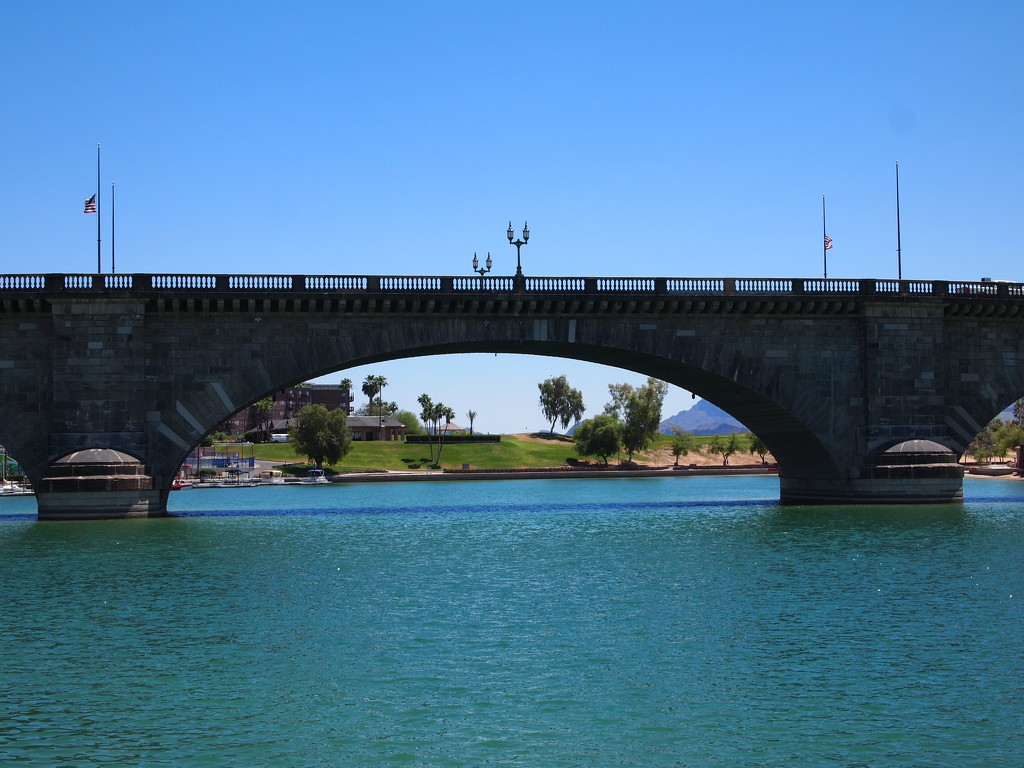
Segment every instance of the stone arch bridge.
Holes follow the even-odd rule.
[[[956,458],[987,422],[1024,393],[1024,285],[1007,283],[827,279],[285,276],[259,275],[0,275],[0,439],[22,463],[36,489],[40,519],[164,515],[169,487],[181,463],[202,435],[236,411],[289,385],[344,368],[402,357],[469,352],[522,353],[579,359],[637,371],[693,391],[734,415],[764,440],[778,460],[783,503],[955,502],[962,498],[962,472]],[[105,448],[99,469],[82,458]],[[138,464],[111,467],[126,456]]]

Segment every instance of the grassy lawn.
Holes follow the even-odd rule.
[[[464,463],[475,469],[525,468],[557,466],[564,465],[567,459],[576,457],[571,439],[560,436],[550,440],[538,441],[524,440],[504,435],[500,443],[444,444],[441,466],[445,468],[461,468]],[[331,468],[337,471],[380,470],[408,470],[427,469],[431,463],[429,447],[425,444],[408,444],[404,442],[354,441],[350,453]],[[305,457],[297,457],[289,444],[263,444],[255,446],[255,456],[259,459],[305,463]]]
[[[441,466],[445,468],[461,468],[464,463],[474,469],[508,469],[562,466],[570,459],[579,459],[570,436],[537,434],[531,439],[520,436],[503,436],[500,443],[444,444]],[[431,462],[427,444],[408,444],[404,442],[355,441],[349,454],[331,469],[338,471],[381,470],[427,470]],[[297,457],[288,442],[255,445],[255,456],[259,459],[291,462],[306,465],[306,457]],[[672,437],[663,435],[657,438],[651,449],[668,448]],[[694,451],[706,444],[710,437],[694,437]],[[645,462],[650,461],[647,454],[634,456],[636,461]],[[626,458],[622,453],[618,458],[612,457],[611,462]],[[680,463],[687,463],[684,456]]]

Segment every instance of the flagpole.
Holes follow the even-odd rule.
[[[101,246],[101,206],[100,208],[101,197],[100,193],[101,187],[101,171],[100,144],[97,142],[97,190],[96,197],[97,219],[97,274],[102,273]]]
[[[827,279],[827,232],[825,220],[825,196],[823,193],[822,198],[822,210],[823,232],[823,263],[824,279]]]
[[[899,165],[897,160],[895,165],[896,175],[896,212],[897,234],[898,279],[902,280],[901,251],[900,211],[899,184]]]
[[[114,180],[111,183],[111,273],[115,275],[116,271],[115,238],[116,236],[115,217],[115,189]]]

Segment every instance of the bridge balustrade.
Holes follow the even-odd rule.
[[[874,283],[874,288],[876,293],[885,294],[895,294],[900,292],[900,282],[896,280],[876,280]]]
[[[41,275],[8,275],[4,276],[0,276],[0,290],[39,290],[47,287],[47,282],[45,276]]]
[[[598,278],[596,281],[596,287],[598,291],[630,292],[630,293],[643,292],[653,292],[655,289],[655,278],[631,278],[623,277],[621,278]]]
[[[363,277],[337,276],[307,276],[294,278],[294,283],[302,286],[307,290],[359,291],[366,291],[369,278]]]
[[[734,282],[734,290],[738,293],[752,292],[761,293],[792,293],[794,289],[794,280],[766,279],[736,279]]]
[[[808,293],[833,294],[837,293],[844,294],[848,294],[863,293],[862,281],[856,280],[834,279],[805,279],[803,282],[804,292]]]
[[[103,287],[109,289],[129,289],[133,288],[134,282],[133,280],[134,276],[130,274],[109,274],[103,276]]]
[[[407,277],[396,276],[392,277],[378,277],[380,291],[430,291],[437,292],[442,289],[442,277]]]
[[[228,288],[234,290],[291,290],[293,286],[292,276],[258,275],[248,275],[246,276],[229,276],[228,281]]]
[[[666,290],[673,293],[724,293],[727,281],[719,278],[668,278],[666,281]]]
[[[460,293],[479,291],[527,294],[602,294],[727,296],[780,295],[805,296],[892,296],[978,298],[1024,300],[1024,284],[1001,281],[939,281],[872,279],[776,278],[597,277],[425,276],[130,274],[48,274],[0,275],[0,292],[9,293],[44,290],[51,294],[105,291],[143,295],[148,292],[261,292]]]
[[[177,289],[190,290],[196,290],[213,289],[217,287],[217,276],[213,275],[153,275],[150,279],[150,287],[155,290],[173,290]]]
[[[513,277],[460,277],[451,278],[453,291],[479,291],[483,290],[508,292],[514,290],[515,285]]]
[[[530,292],[586,292],[588,289],[588,282],[586,278],[573,278],[544,277],[540,278],[526,278],[526,290]]]
[[[93,288],[93,275],[64,275],[64,288],[79,289]]]

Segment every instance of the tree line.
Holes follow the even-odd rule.
[[[1003,458],[1019,445],[1024,444],[1024,398],[1014,402],[1011,419],[1007,420],[997,418],[991,421],[975,438],[967,447],[966,452],[978,461],[988,461],[994,458]]]
[[[590,419],[577,423],[573,431],[575,450],[579,455],[599,457],[607,464],[612,456],[624,451],[631,463],[634,455],[647,449],[659,434],[664,400],[668,390],[668,384],[649,376],[644,385],[612,384],[608,386],[610,398],[602,413]],[[541,410],[550,422],[552,432],[559,421],[564,429],[581,418],[585,410],[582,393],[570,386],[565,375],[548,379],[539,384]],[[763,463],[769,452],[763,441],[753,434],[746,441],[737,433],[726,436],[712,436],[707,445],[709,454],[723,457],[723,465],[728,465],[729,458],[743,449],[760,456]],[[693,433],[674,427],[670,447],[677,466],[680,455],[684,456],[694,449],[695,442]]]
[[[333,465],[351,451],[352,432],[347,423],[347,416],[342,409],[329,410],[323,405],[315,404],[301,408],[296,415],[295,423],[289,427],[289,440],[297,454],[306,456],[318,469],[325,464]],[[378,375],[368,375],[362,385],[362,391],[368,398],[367,406],[357,411],[357,415],[393,416],[404,424],[409,435],[426,433],[432,437],[428,442],[432,466],[439,466],[447,430],[443,428],[455,418],[455,411],[441,402],[436,402],[426,393],[419,396],[420,416],[408,411],[402,411],[396,403],[384,403],[382,394],[388,379]],[[339,387],[351,392],[352,381],[344,378]],[[477,413],[471,409],[467,415],[470,422],[470,433]],[[272,400],[266,410],[272,406]]]
[[[582,393],[569,385],[566,377],[562,375],[538,383],[540,410],[551,425],[551,433],[559,422],[564,430],[571,424],[576,424],[573,435],[574,448],[579,455],[599,457],[607,464],[612,456],[624,451],[631,463],[635,455],[647,449],[659,434],[663,403],[668,390],[666,383],[650,376],[641,387],[624,383],[608,385],[610,398],[602,413],[588,420],[580,421],[585,411]],[[351,450],[352,434],[342,409],[328,410],[324,405],[309,405],[299,410],[295,423],[289,428],[289,438],[296,452],[307,457],[320,469],[324,464],[335,464]],[[402,421],[410,434],[427,432],[431,466],[440,466],[447,431],[443,427],[455,418],[454,410],[425,393],[418,397],[419,415],[400,410],[396,403],[384,403],[382,394],[388,382],[384,376],[369,375],[362,384],[362,391],[368,398],[368,404],[358,411],[361,415],[394,416]],[[724,466],[741,447],[739,434],[724,437],[714,436],[708,444],[709,454],[722,456]],[[677,461],[693,449],[694,438],[691,433],[675,428],[669,448]],[[769,449],[757,438],[751,435],[749,452],[761,454],[762,462]],[[352,380],[343,379],[340,386],[351,391]],[[471,410],[467,413],[471,426],[477,414]],[[270,405],[261,403],[261,410],[269,411]]]
[[[610,458],[624,451],[631,462],[635,454],[646,450],[659,434],[663,403],[668,390],[666,382],[649,377],[644,385],[608,384],[610,399],[601,414],[581,422],[585,409],[582,392],[570,385],[564,374],[538,383],[540,409],[553,434],[557,423],[565,430],[574,423],[573,440],[578,455],[601,458],[607,465]],[[383,392],[388,382],[384,376],[368,375],[360,387],[368,399],[367,404],[355,412],[359,415],[393,416],[404,424],[408,434],[430,434],[429,446],[431,465],[440,465],[446,431],[442,427],[456,417],[454,410],[424,394],[418,398],[419,414],[400,409],[397,403],[383,401]],[[352,434],[342,409],[331,411],[321,404],[301,408],[288,436],[298,454],[307,456],[317,467],[335,463],[351,451]],[[1014,403],[1011,420],[993,419],[968,447],[966,453],[981,461],[1004,457],[1018,445],[1024,444],[1024,398]],[[727,465],[731,456],[744,451],[759,455],[763,463],[770,450],[760,438],[752,434],[746,437],[735,434],[713,436],[705,443],[708,454],[722,457],[723,465]],[[674,427],[669,446],[676,462],[694,450],[695,439],[692,433]],[[269,440],[270,416],[274,401],[269,396],[256,403],[261,417],[257,432]],[[477,411],[469,410],[467,414],[471,435]],[[353,384],[347,377],[338,387],[351,393]]]

